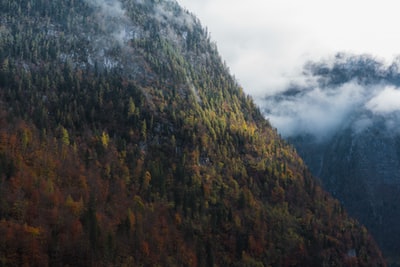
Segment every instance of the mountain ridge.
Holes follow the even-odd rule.
[[[319,265],[386,266],[381,252],[365,228],[349,217],[339,203],[321,189],[293,148],[280,138],[263,117],[260,111],[228,72],[208,34],[195,18],[180,8],[175,1],[10,1],[0,0],[0,11],[4,14],[0,29],[0,81],[2,108],[0,112],[0,231],[5,238],[0,243],[0,261],[6,266],[24,265],[35,266],[155,266],[302,266]],[[108,27],[101,22],[102,16],[114,18]]]

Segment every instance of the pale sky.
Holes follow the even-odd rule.
[[[394,56],[400,54],[400,1],[392,0],[300,0],[176,0],[184,7],[196,15],[211,34],[212,40],[216,42],[220,53],[246,92],[257,98],[271,92],[282,89],[290,80],[295,79],[305,61],[331,56],[336,52],[367,53],[390,62]]]

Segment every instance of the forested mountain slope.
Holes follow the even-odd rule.
[[[263,117],[251,98],[245,95],[222,62],[215,47],[197,19],[179,7],[175,1],[151,0],[98,1],[58,0],[12,1],[0,0],[0,236],[0,266],[284,266],[386,266],[381,253],[364,227],[348,217],[339,202],[323,191],[292,147],[282,140]]]

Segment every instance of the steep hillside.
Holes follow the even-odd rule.
[[[399,64],[397,60],[389,65],[371,57],[340,54],[333,61],[310,63],[306,68],[309,79],[316,82],[308,86],[296,87],[267,99],[278,110],[283,111],[278,117],[288,116],[300,120],[302,125],[308,125],[296,131],[290,131],[288,137],[310,168],[313,174],[321,178],[325,188],[341,201],[350,214],[367,226],[393,266],[400,265],[399,251],[400,247],[400,228],[397,222],[400,218],[399,202],[400,182],[400,142],[400,115]],[[319,110],[320,118],[314,119],[315,115],[305,110],[296,110],[284,109],[289,106],[301,107],[306,104],[310,111]]]
[[[291,139],[315,175],[321,177],[325,188],[341,201],[350,214],[367,226],[390,261],[399,264],[398,260],[400,229],[397,223],[400,217],[398,205],[399,201],[400,183],[399,167],[400,163],[399,150],[399,141],[400,135],[387,126],[388,120],[383,117],[370,115],[373,123],[362,131],[355,133],[357,121],[353,121],[351,125],[337,132],[333,138],[326,142],[317,142],[311,138],[298,137]]]
[[[386,266],[381,253],[364,227],[348,217],[340,204],[321,189],[292,147],[281,139],[230,75],[198,20],[179,7],[175,1],[152,0],[98,1],[57,0],[11,1],[0,0],[1,19],[0,24],[0,235],[0,261],[2,266],[293,266]]]

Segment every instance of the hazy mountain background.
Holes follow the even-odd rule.
[[[14,1],[0,0],[0,236],[0,265],[6,266],[314,266],[386,266],[379,249],[365,227],[349,217],[341,204],[322,189],[293,148],[281,138],[229,73],[208,33],[194,16],[184,10],[174,0],[150,0],[99,1],[56,0]]]
[[[301,83],[294,82],[286,91],[266,97],[262,104],[265,114],[284,136],[294,144],[314,174],[321,179],[325,188],[341,201],[348,211],[371,231],[391,263],[395,266],[399,265],[400,238],[400,228],[398,222],[400,215],[399,203],[400,183],[400,82],[399,63],[397,59],[388,64],[369,55],[357,55],[340,53],[331,58],[316,62],[310,62],[304,66],[304,78]]]

